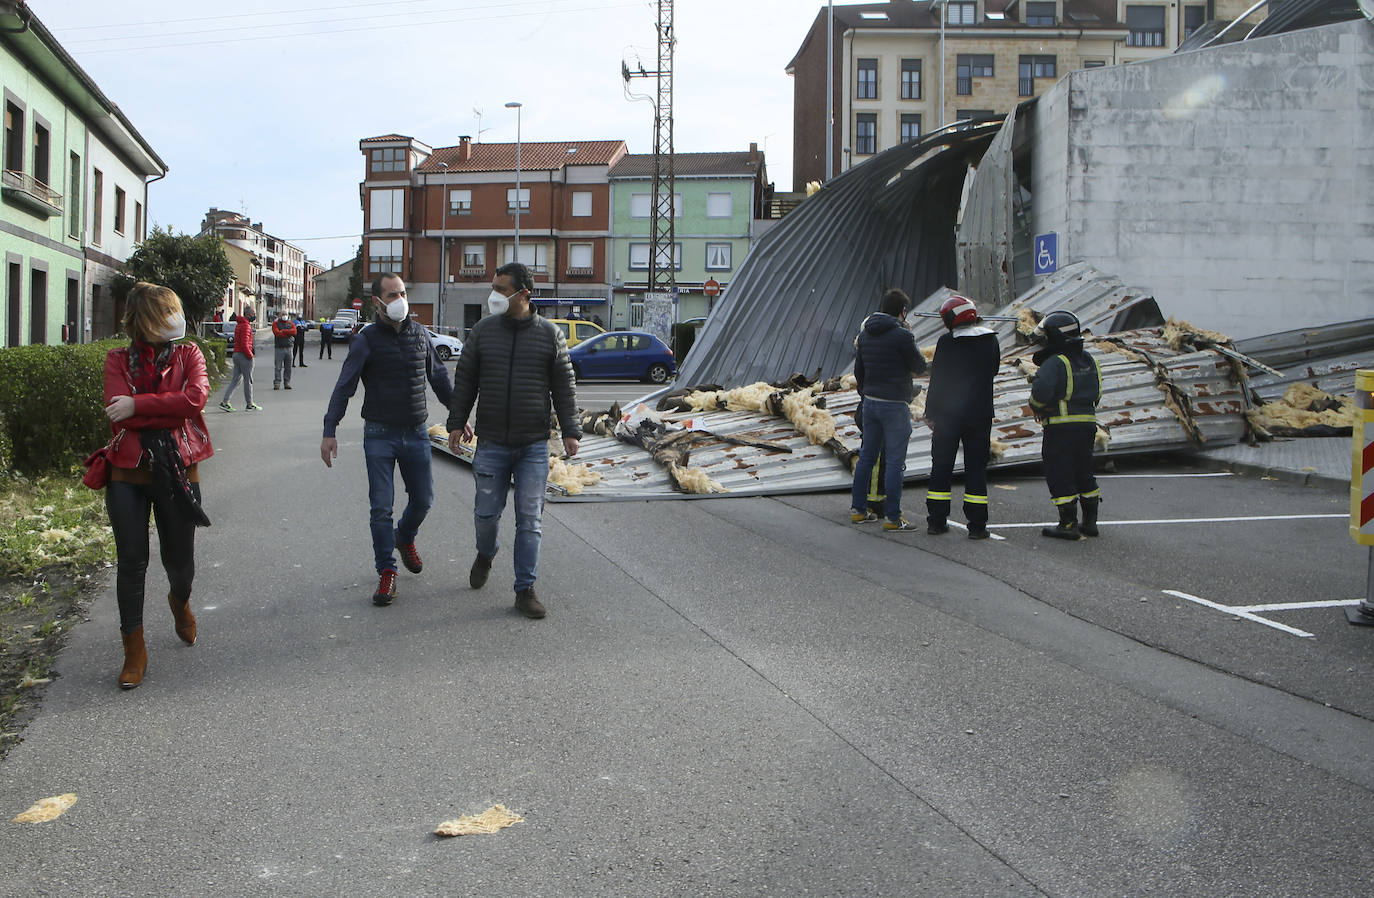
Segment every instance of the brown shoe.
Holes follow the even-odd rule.
[[[516,592],[515,606],[518,611],[530,619],[540,619],[546,617],[546,609],[537,598],[533,586]]]
[[[119,676],[119,685],[121,689],[132,689],[140,685],[146,672],[147,658],[143,627],[141,626],[131,633],[126,634],[121,631],[125,657],[123,667]]]
[[[478,553],[470,571],[469,583],[472,589],[481,589],[487,581],[491,569],[492,557]]]
[[[381,573],[378,588],[372,597],[373,604],[377,606],[389,606],[397,595],[397,571],[388,569]]]
[[[409,572],[417,574],[423,570],[423,562],[414,543],[400,543],[398,538],[395,544],[403,564]]]
[[[195,644],[197,639],[197,630],[196,619],[189,606],[189,597],[183,600],[178,600],[170,591],[167,597],[175,622],[174,628],[177,635],[186,645],[191,646]]]

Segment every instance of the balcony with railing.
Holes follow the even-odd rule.
[[[5,169],[0,177],[0,192],[7,199],[45,218],[63,214],[63,195],[26,172]]]

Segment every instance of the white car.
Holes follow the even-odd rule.
[[[435,344],[437,353],[441,361],[447,362],[461,354],[463,346],[462,341],[457,338],[437,332],[430,326],[424,326]]]

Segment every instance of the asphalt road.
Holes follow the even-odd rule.
[[[1030,473],[993,478],[994,541],[895,533],[848,525],[844,495],[548,506],[539,589],[551,616],[531,623],[511,611],[509,551],[503,551],[484,590],[466,588],[472,545],[470,472],[458,461],[435,456],[438,502],[420,537],[424,574],[402,573],[397,603],[374,609],[357,399],[340,433],[340,460],[330,471],[319,460],[320,418],[342,356],[295,372],[295,391],[274,393],[259,362],[261,414],[210,415],[217,456],[204,466],[206,505],[215,525],[200,534],[196,601],[202,641],[188,650],[173,636],[160,573],[149,576],[150,670],[142,688],[121,694],[112,582],[61,656],[42,711],[0,769],[4,820],[46,796],[76,792],[78,804],[51,824],[0,824],[0,895],[406,895],[661,896],[1366,895],[1374,864],[1362,849],[1373,810],[1370,632],[1347,627],[1338,607],[1259,612],[1307,637],[1164,593],[1168,589],[1228,606],[1361,597],[1365,557],[1333,517],[1344,509],[1345,495],[1240,477],[1202,477],[1167,460],[1134,462],[1104,480],[1103,537],[1071,544],[1040,538],[1033,525],[1051,514],[1043,483]],[[439,822],[498,803],[526,819],[496,834],[441,841],[429,833]],[[641,385],[583,387],[584,406],[616,394],[642,395]],[[921,487],[905,496],[907,515],[920,516]]]

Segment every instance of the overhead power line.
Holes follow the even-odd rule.
[[[199,46],[317,36],[358,32],[371,32],[451,24],[465,24],[476,22],[621,9],[637,5],[631,2],[561,9],[503,13],[446,19],[428,19],[390,24],[376,24],[357,27],[294,31],[281,30],[308,25],[331,24],[339,20],[321,20],[310,22],[245,26],[188,32],[120,37],[95,38],[70,42],[68,46],[114,41],[159,40],[175,36],[183,37],[198,34],[213,34],[247,29],[279,29],[275,32],[203,41],[180,40],[170,43],[154,43],[102,48],[79,48],[80,55],[128,52],[142,50]],[[386,17],[368,16],[349,19],[344,21],[359,21]],[[482,7],[486,9],[508,8],[509,3],[498,7]],[[450,12],[462,10],[446,9],[441,12]]]

